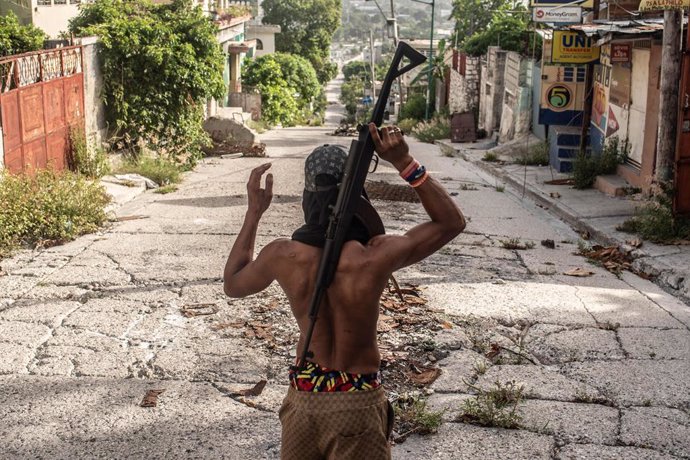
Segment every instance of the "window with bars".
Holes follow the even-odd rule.
[[[67,4],[67,0],[53,0],[53,4],[56,5],[65,5]]]
[[[37,5],[42,6],[49,6],[52,4],[51,0],[37,0]]]

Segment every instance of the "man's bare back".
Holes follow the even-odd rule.
[[[355,241],[345,243],[334,279],[321,306],[310,348],[313,353],[312,360],[322,366],[347,372],[368,374],[378,372],[380,361],[376,338],[379,300],[390,274],[376,262],[380,246],[385,243],[386,235],[373,238],[367,246]],[[303,347],[303,337],[309,326],[309,304],[313,291],[322,249],[291,240],[275,240],[267,248],[275,264],[276,279],[287,296],[300,329],[300,339],[297,349],[297,356],[301,355]]]

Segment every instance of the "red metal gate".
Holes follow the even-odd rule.
[[[65,169],[69,145],[69,127],[84,128],[84,84],[81,47],[66,47],[58,49],[24,54],[0,60],[0,105],[4,150],[4,165],[10,173],[29,172],[41,168]]]

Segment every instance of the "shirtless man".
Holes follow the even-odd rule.
[[[416,226],[403,235],[371,235],[371,225],[354,218],[352,233],[343,247],[334,279],[327,291],[321,306],[310,346],[311,355],[308,364],[290,369],[290,387],[279,413],[282,426],[281,459],[390,459],[389,435],[392,428],[393,414],[382,387],[379,375],[380,357],[377,345],[377,323],[380,297],[392,273],[427,257],[449,242],[465,228],[465,221],[462,213],[443,187],[411,156],[401,131],[396,127],[383,128],[381,137],[372,123],[369,127],[378,156],[392,164],[415,189],[430,219]],[[302,354],[304,336],[309,326],[309,305],[321,256],[328,204],[335,203],[339,178],[335,176],[342,173],[346,152],[340,147],[326,146],[315,149],[306,162],[303,207],[307,223],[289,239],[278,239],[266,245],[254,260],[255,239],[260,218],[271,204],[273,177],[268,173],[265,188],[261,188],[261,178],[272,165],[266,164],[253,169],[247,185],[248,208],[243,225],[230,253],[224,270],[224,292],[231,297],[244,297],[262,291],[276,279],[287,296],[300,330],[297,357]]]

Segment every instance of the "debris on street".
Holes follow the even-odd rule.
[[[230,396],[235,396],[248,397],[246,396],[255,397],[261,395],[267,383],[268,380],[262,379],[253,386],[252,388],[239,390],[234,392],[230,393]]]
[[[541,245],[550,249],[555,249],[555,244],[554,240],[550,239],[546,239],[541,241]]]
[[[153,390],[148,390],[141,402],[139,407],[156,407],[158,402],[158,396],[164,392],[165,392],[165,389],[151,389]]]
[[[595,274],[595,272],[579,267],[567,271],[563,273],[565,275],[577,277],[587,277],[591,276]]]
[[[604,247],[599,245],[595,245],[590,249],[585,249],[580,252],[580,254],[587,258],[600,264],[609,271],[617,274],[624,270],[632,271],[632,259],[630,255],[619,250],[617,246]]]
[[[188,304],[181,308],[181,313],[184,317],[188,318],[192,317],[201,316],[213,315],[219,311],[219,307],[214,303],[198,303],[194,304]]]

